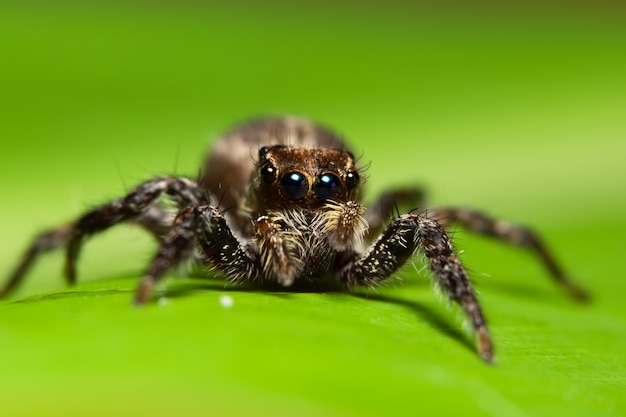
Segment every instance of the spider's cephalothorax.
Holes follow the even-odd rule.
[[[159,177],[141,184],[124,197],[114,200],[86,213],[75,221],[37,236],[0,292],[0,297],[9,294],[19,283],[39,254],[62,247],[66,250],[65,275],[69,284],[75,283],[76,271],[75,264],[83,241],[88,236],[125,221],[140,225],[157,238],[161,245],[137,289],[135,303],[141,304],[147,301],[155,285],[171,267],[190,259],[218,269],[230,280],[253,282],[273,281],[288,287],[298,280],[314,281],[323,277],[331,277],[347,286],[375,286],[387,279],[418,251],[424,253],[437,286],[463,309],[476,335],[478,352],[485,361],[493,361],[493,348],[484,317],[466,270],[459,260],[446,231],[450,224],[455,223],[469,230],[532,249],[546,266],[553,279],[577,299],[586,299],[586,293],[570,281],[536,234],[525,228],[491,218],[479,212],[458,208],[431,208],[398,216],[383,228],[383,223],[398,207],[421,208],[423,193],[417,189],[392,190],[385,193],[367,210],[359,203],[363,176],[343,141],[334,133],[307,120],[291,117],[257,119],[237,127],[217,142],[208,156],[200,179],[196,181],[182,177]],[[166,195],[178,206],[174,215],[160,203]]]
[[[312,278],[319,277],[329,271],[338,252],[346,252],[361,242],[368,225],[362,216],[363,210],[357,201],[360,185],[360,175],[349,152],[339,149],[293,147],[286,144],[260,147],[258,163],[252,178],[247,207],[257,217],[254,241],[259,251],[265,279],[275,279],[283,285],[290,285],[297,277]]]

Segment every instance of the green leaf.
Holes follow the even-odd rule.
[[[156,173],[196,173],[208,139],[238,120],[275,111],[310,115],[345,133],[368,163],[368,202],[387,187],[420,183],[430,188],[433,205],[466,204],[537,228],[575,279],[594,294],[591,304],[579,305],[556,288],[532,255],[454,229],[454,240],[474,279],[495,342],[497,365],[485,365],[475,353],[472,335],[463,329],[463,315],[435,294],[419,256],[379,291],[264,291],[228,285],[214,272],[201,279],[183,271],[165,281],[149,304],[139,309],[131,306],[134,289],[156,246],[139,230],[121,226],[90,240],[81,255],[78,286],[64,288],[61,252],[42,258],[14,297],[0,302],[0,405],[3,415],[150,415],[387,416],[391,415],[620,416],[626,408],[626,307],[622,241],[626,234],[624,184],[626,89],[623,23],[612,13],[548,14],[467,15],[462,11],[373,8],[356,14],[349,8],[321,11],[310,6],[299,9],[197,9],[188,4],[150,9],[103,5],[96,9],[2,6],[0,29],[3,85],[0,100],[0,177],[4,179],[0,274],[8,274],[33,234],[65,222]]]

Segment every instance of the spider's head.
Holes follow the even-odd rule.
[[[260,208],[267,209],[280,209],[298,207],[314,209],[325,205],[330,202],[345,202],[357,200],[360,196],[361,176],[358,169],[354,163],[354,157],[350,152],[340,149],[297,147],[292,147],[281,145],[264,146],[259,149],[259,157],[253,183],[255,196]]]

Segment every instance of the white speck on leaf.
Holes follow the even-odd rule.
[[[234,300],[231,296],[227,295],[221,295],[219,298],[219,302],[221,306],[225,308],[229,308],[233,307],[234,304]]]

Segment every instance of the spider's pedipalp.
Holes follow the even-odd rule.
[[[290,286],[301,272],[303,264],[302,260],[305,250],[298,233],[298,229],[292,225],[288,223],[283,228],[274,215],[272,220],[269,216],[262,216],[257,219],[256,224],[256,232],[255,236],[263,268],[264,276],[273,277],[283,286]]]
[[[320,230],[325,237],[332,248],[336,251],[347,251],[361,244],[364,236],[368,229],[368,224],[362,215],[364,211],[363,207],[358,203],[354,201],[349,201],[344,203],[340,202],[329,201],[323,208],[313,221],[313,228]]]

